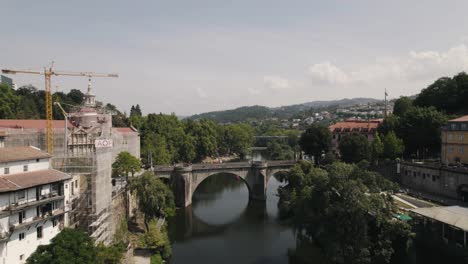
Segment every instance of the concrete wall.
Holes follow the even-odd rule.
[[[33,171],[44,170],[49,169],[49,158],[45,158],[45,159],[21,161],[4,163],[0,163],[0,175],[3,175],[5,171],[4,168],[9,168],[9,174],[23,173],[24,171],[24,165],[27,165],[27,171]]]
[[[468,169],[448,167],[435,164],[402,163],[401,173],[401,177],[403,185],[413,189],[435,195],[443,196],[455,199],[461,199],[459,191],[461,186],[468,185]]]

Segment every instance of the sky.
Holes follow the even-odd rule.
[[[358,97],[382,98],[386,88],[391,98],[416,94],[441,76],[451,76],[468,69],[468,0],[394,0],[390,1],[370,0],[279,1],[273,0],[173,0],[169,1],[147,0],[138,1],[100,0],[61,1],[57,0],[27,1],[14,1],[0,0],[0,23],[2,30],[0,41],[0,68],[40,70],[54,61],[56,70],[118,73],[120,78],[93,78],[93,90],[98,100],[114,104],[122,111],[128,112],[131,105],[140,104],[144,113],[160,112],[186,115],[250,105],[278,106],[314,101]],[[72,89],[87,90],[87,78],[62,76],[53,78],[53,89],[66,92]],[[10,75],[18,86],[32,84],[43,90],[45,81],[39,75]]]

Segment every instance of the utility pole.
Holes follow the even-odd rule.
[[[384,103],[385,105],[384,114],[384,118],[387,118],[387,108],[388,110],[387,103],[387,96],[388,96],[386,88],[385,89]]]

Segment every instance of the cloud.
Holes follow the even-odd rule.
[[[265,89],[278,91],[282,90],[285,90],[291,87],[291,85],[290,81],[284,78],[277,76],[269,75],[271,76],[264,76],[263,81]]]
[[[197,94],[199,98],[204,99],[208,97],[208,96],[207,92],[203,89],[199,87],[197,87],[196,90]]]
[[[309,67],[308,73],[313,82],[319,84],[324,84],[332,86],[353,85],[380,85],[386,82],[407,82],[407,83],[424,81],[425,82],[431,81],[442,76],[453,75],[459,72],[468,70],[468,48],[466,44],[461,44],[450,48],[442,52],[428,50],[426,51],[411,51],[407,55],[399,57],[393,57],[379,58],[374,62],[361,66],[357,66],[351,70],[345,70],[339,66],[335,65],[328,61],[315,64]]]

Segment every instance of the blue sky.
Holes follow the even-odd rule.
[[[100,100],[113,103],[123,110],[128,110],[132,104],[140,103],[144,112],[173,112],[183,115],[255,104],[274,106],[347,97],[381,97],[386,87],[392,97],[415,94],[440,76],[451,76],[468,68],[468,30],[467,1],[378,1],[374,0],[350,1],[274,1],[252,0],[223,1],[219,0],[167,1],[12,1],[0,0],[2,35],[0,46],[0,68],[39,69],[55,60],[57,70],[109,72],[120,73],[119,79],[93,79],[94,91]],[[86,78],[58,77],[52,81],[60,90],[67,91],[73,88],[86,89]],[[12,76],[18,85],[31,84],[43,89],[43,80],[38,76],[18,75]]]

